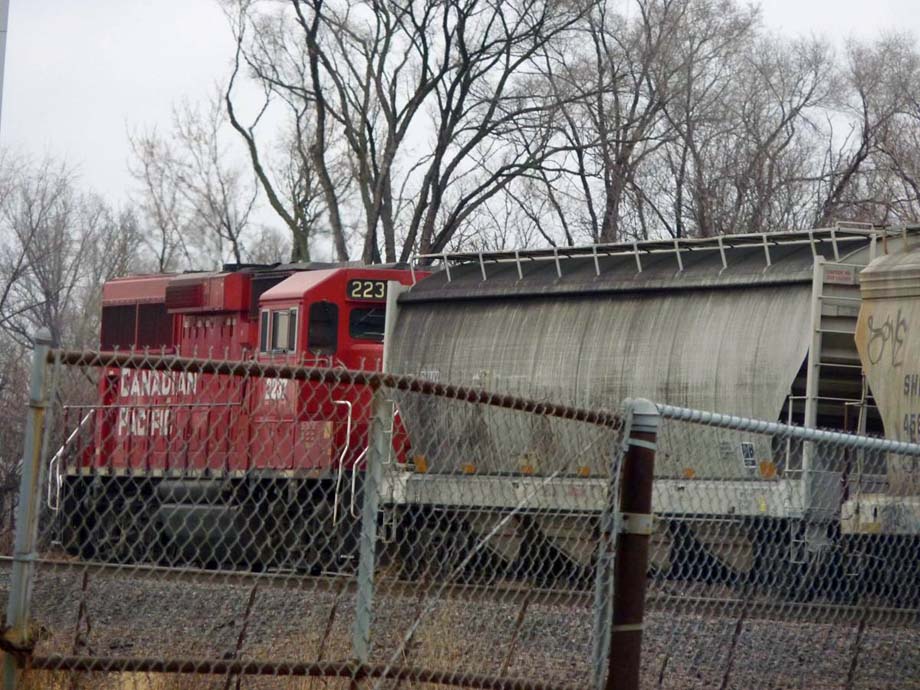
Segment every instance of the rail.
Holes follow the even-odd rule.
[[[415,683],[440,685],[487,690],[574,690],[575,686],[552,684],[506,677],[443,671],[392,665],[374,665],[350,662],[253,661],[237,660],[136,658],[128,657],[55,656],[35,656],[30,659],[30,668],[58,671],[89,672],[97,671],[142,673],[205,674],[232,676],[277,676],[357,679],[364,678],[402,681],[409,680]]]

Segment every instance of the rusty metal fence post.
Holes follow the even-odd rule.
[[[36,333],[30,381],[29,408],[24,434],[22,463],[14,540],[14,550],[4,638],[4,690],[14,690],[17,686],[20,662],[16,657],[17,649],[26,654],[29,643],[29,614],[38,528],[42,466],[41,462],[44,418],[47,405],[47,392],[45,382],[48,355],[51,339],[49,331],[43,328]]]
[[[619,521],[614,566],[613,610],[610,631],[610,646],[606,690],[638,690],[650,535],[653,529],[652,496],[654,465],[659,417],[657,407],[647,399],[627,400],[627,406],[631,413],[631,422],[626,440],[627,450],[623,460],[621,479]]]

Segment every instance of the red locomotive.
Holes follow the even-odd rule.
[[[162,560],[251,567],[306,567],[349,555],[354,494],[367,444],[370,390],[363,386],[343,386],[258,377],[246,377],[108,367],[100,379],[100,404],[80,411],[81,453],[69,454],[63,474],[63,543],[78,555],[118,561]],[[269,266],[227,266],[222,272],[128,277],[107,282],[103,289],[101,350],[129,350],[180,356],[369,370],[381,369],[387,281],[411,285],[417,276],[404,267],[358,267],[298,264]]]

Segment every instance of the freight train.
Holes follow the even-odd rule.
[[[906,362],[920,361],[920,336],[910,330],[915,264],[920,228],[837,227],[823,230],[507,252],[446,254],[421,258],[430,275],[408,267],[229,267],[221,273],[124,278],[104,287],[102,349],[167,346],[169,354],[214,353],[233,359],[379,370],[512,393],[583,407],[615,408],[627,396],[753,418],[917,441],[892,380],[901,375],[909,407],[911,382],[876,357],[881,322]],[[90,416],[88,451],[59,462],[63,506],[65,541],[83,556],[130,560],[156,557],[165,539],[176,558],[261,567],[351,561],[354,542],[351,504],[367,444],[369,390],[265,379],[234,387],[222,379],[113,370],[106,373],[101,407]],[[595,530],[600,505],[589,500],[573,505],[572,496],[597,484],[607,457],[584,452],[572,430],[553,420],[521,421],[507,412],[475,410],[397,395],[396,461],[388,465],[380,495],[384,532],[393,543],[452,543],[489,533],[491,567],[513,567],[537,548],[568,572],[590,572],[592,554],[582,533]],[[846,467],[826,465],[801,491],[801,454],[785,466],[749,464],[745,453],[703,448],[659,455],[656,471],[657,573],[670,577],[755,577],[767,561],[800,591],[813,563],[853,562],[886,556],[893,543],[908,585],[915,576],[919,508],[910,514],[911,497],[849,492]],[[520,511],[520,479],[544,476],[550,466],[566,491],[541,497],[541,512]],[[916,474],[895,462],[871,470],[889,476],[894,493],[917,492],[896,479]],[[756,458],[767,439],[737,439]],[[214,427],[236,429],[213,448]],[[740,528],[729,532],[705,528],[723,521]],[[892,510],[900,511],[896,525],[880,522]],[[476,481],[475,507],[465,486]]]

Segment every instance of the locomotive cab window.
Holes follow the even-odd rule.
[[[383,342],[385,326],[385,307],[370,307],[352,309],[349,316],[349,333],[352,338],[360,340],[370,340],[376,342]]]
[[[309,311],[307,346],[308,351],[314,354],[327,355],[335,354],[337,348],[338,314],[338,306],[330,302],[321,301],[311,304]]]
[[[283,309],[281,310],[263,311],[260,318],[260,352],[291,352],[296,349],[297,319],[297,309]]]

